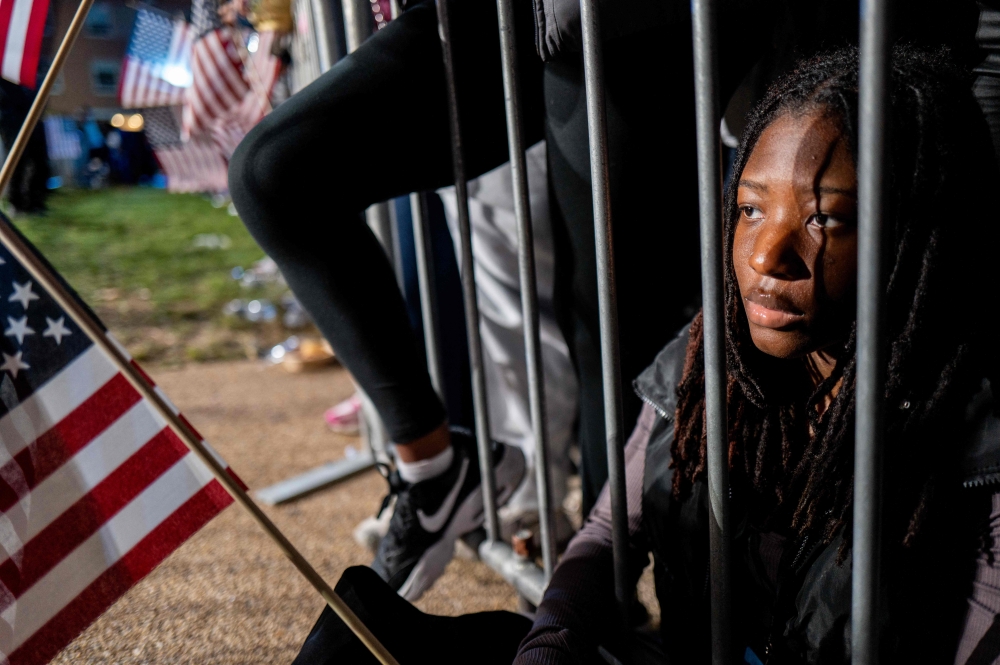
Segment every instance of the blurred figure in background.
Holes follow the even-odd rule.
[[[24,213],[40,213],[46,211],[47,184],[50,173],[47,144],[43,126],[39,122],[32,133],[24,153],[15,170],[11,181],[8,195],[15,212]],[[34,91],[0,78],[0,133],[6,153],[12,146],[34,99]]]

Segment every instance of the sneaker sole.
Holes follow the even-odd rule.
[[[485,520],[482,493],[481,483],[469,494],[457,509],[441,538],[425,551],[397,593],[407,601],[414,602],[441,576],[454,554],[455,543],[459,537],[481,526]],[[520,449],[509,445],[502,461],[495,469],[498,506],[506,502],[522,480],[525,472],[525,461]]]

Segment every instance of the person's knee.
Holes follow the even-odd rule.
[[[301,156],[296,157],[297,148],[294,142],[281,139],[282,131],[264,119],[241,142],[231,158],[228,171],[230,194],[241,219],[260,244],[268,251],[273,236],[280,235],[281,220],[286,217],[281,213],[295,202],[304,200],[308,192],[298,191],[305,177],[295,167],[296,162],[301,163]]]

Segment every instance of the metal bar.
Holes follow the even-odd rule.
[[[310,0],[310,6],[313,19],[313,26],[317,44],[320,74],[324,73],[330,69],[337,60],[337,53],[333,38],[334,30],[329,3],[325,0]]]
[[[709,491],[712,658],[713,665],[722,665],[730,660],[730,612],[731,608],[730,561],[731,530],[728,499],[729,489],[727,447],[726,377],[722,283],[723,267],[721,188],[720,110],[716,39],[716,3],[712,0],[694,0],[692,4],[692,20],[694,59],[702,280],[707,434],[707,470]]]
[[[398,202],[395,198],[386,203],[389,220],[389,229],[391,245],[391,260],[400,291],[405,296],[406,290],[401,241],[399,230],[399,226],[397,206]],[[409,205],[408,198],[405,205]]]
[[[484,505],[486,529],[489,540],[497,540],[499,536],[499,522],[497,512],[495,482],[487,407],[483,358],[469,216],[467,184],[461,138],[461,131],[449,18],[448,0],[436,0],[439,28],[446,81],[460,242],[461,264],[461,276],[472,377],[473,402]]]
[[[882,345],[884,276],[884,201],[887,107],[890,65],[890,44],[888,36],[888,0],[863,0],[861,5],[859,96],[858,230],[857,378],[852,561],[852,660],[858,665],[873,665],[878,662],[878,599],[880,556],[881,486],[882,453],[880,443],[883,427],[884,349]]]
[[[380,243],[398,279],[398,273],[396,273],[396,260],[394,252],[393,226],[388,202],[381,202],[369,206],[365,212],[366,222]]]
[[[628,530],[625,477],[620,358],[617,319],[617,300],[614,267],[613,242],[608,163],[607,126],[604,91],[602,46],[596,0],[581,0],[581,14],[592,186],[599,307],[603,385],[610,496],[611,504],[615,591],[618,612],[623,626],[628,626],[628,612],[633,590],[629,589],[627,569]]]
[[[517,67],[517,48],[512,0],[497,0],[508,139],[515,213],[518,236],[518,260],[525,344],[530,413],[535,441],[536,480],[543,562],[546,581],[551,577],[556,555],[554,525],[548,469],[548,437],[545,410],[544,382],[532,224],[521,116]]]
[[[487,540],[481,544],[478,550],[481,559],[513,586],[518,593],[536,607],[541,603],[548,580],[543,570],[531,561],[519,557],[515,554],[510,546],[505,543]]]
[[[429,236],[428,219],[426,213],[425,194],[411,193],[410,201],[417,271],[425,345],[428,370],[432,384],[439,397],[444,398],[444,385],[440,357],[437,297],[435,275],[431,267],[433,263],[433,250]]]
[[[278,505],[299,499],[326,488],[375,466],[375,457],[369,449],[349,457],[347,456],[337,461],[328,463],[256,491],[255,495],[258,500],[268,505]]]
[[[372,17],[369,2],[360,0],[342,0],[347,46],[347,52],[352,54],[372,33],[373,28]]]

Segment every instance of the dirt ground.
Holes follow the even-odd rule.
[[[324,603],[241,509],[232,505],[194,536],[119,601],[53,661],[60,664],[97,663],[216,664],[288,663],[293,659]],[[192,364],[180,369],[150,369],[157,382],[251,488],[260,488],[344,455],[345,446],[361,447],[360,438],[331,434],[322,418],[325,409],[354,392],[346,371],[336,368],[309,374],[292,374],[257,361]],[[370,554],[352,540],[351,532],[357,523],[378,510],[386,483],[374,470],[298,502],[265,510],[333,586],[346,566],[370,563]],[[440,580],[417,604],[427,612],[449,615],[493,609],[517,610],[516,596],[501,578],[481,563],[455,559]]]

